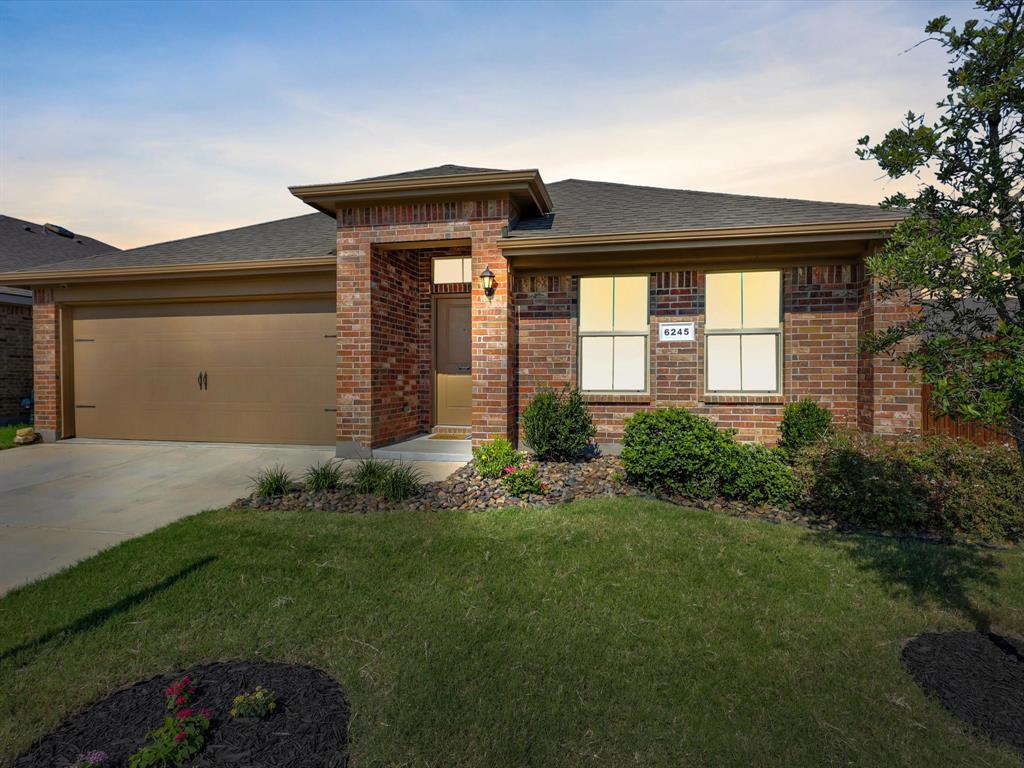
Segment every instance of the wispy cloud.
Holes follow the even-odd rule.
[[[309,9],[321,23],[338,22],[337,49],[324,44],[334,36],[319,28],[305,51],[287,14],[252,19],[226,34],[207,28],[199,40],[158,40],[151,55],[125,38],[126,50],[84,46],[89,73],[72,92],[50,69],[4,59],[0,105],[0,210],[24,218],[55,221],[124,247],[308,211],[285,190],[288,184],[339,180],[449,162],[500,167],[539,167],[548,181],[571,177],[744,193],[873,203],[892,190],[852,154],[857,136],[889,129],[908,108],[929,108],[942,93],[944,60],[936,47],[899,55],[921,38],[924,21],[945,9],[937,4],[846,3],[742,5],[600,5],[574,16],[565,6],[412,6],[389,27],[385,17]],[[33,98],[30,91],[50,87],[54,98]],[[185,13],[174,24],[203,24]],[[23,19],[30,11],[19,5],[12,11]],[[47,56],[43,36],[34,43]],[[519,14],[519,28],[507,26]]]

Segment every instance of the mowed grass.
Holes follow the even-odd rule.
[[[69,713],[127,683],[208,660],[261,657],[310,664],[327,670],[345,689],[351,706],[350,747],[353,766],[1019,766],[1014,753],[970,732],[918,690],[899,663],[900,641],[919,632],[968,628],[988,619],[1003,631],[1024,634],[1024,566],[1020,551],[1004,552],[821,533],[631,499],[580,503],[546,510],[364,516],[219,510],[192,517],[107,551],[65,572],[0,599],[0,762],[9,760]]]
[[[0,450],[2,450],[15,447],[14,439],[15,439],[17,430],[29,426],[25,424],[19,424],[17,425],[10,425],[0,426]]]

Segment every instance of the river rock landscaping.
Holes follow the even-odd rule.
[[[324,672],[307,666],[259,661],[214,662],[155,677],[116,692],[70,717],[13,762],[15,768],[67,768],[91,753],[106,755],[100,764],[105,768],[123,768],[169,713],[165,701],[166,688],[186,676],[195,683],[195,706],[210,709],[210,723],[201,752],[183,765],[193,768],[274,768],[300,765],[312,768],[341,768],[347,764],[348,705],[339,685]],[[265,719],[233,717],[230,713],[233,701],[240,692],[253,690],[258,684],[276,692],[278,704]]]

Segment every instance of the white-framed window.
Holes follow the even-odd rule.
[[[472,257],[437,257],[432,260],[432,280],[434,284],[465,283],[472,282]]]
[[[579,281],[579,356],[580,390],[593,392],[645,392],[647,387],[649,320],[648,299],[648,275],[631,276],[581,277]]]
[[[750,271],[745,272],[711,273],[706,274],[705,331],[705,388],[708,393],[736,393],[740,392],[777,393],[781,391],[782,333],[782,279],[780,271]]]

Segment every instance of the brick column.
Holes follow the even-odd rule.
[[[862,431],[883,435],[895,435],[909,433],[920,434],[922,427],[921,388],[915,372],[901,365],[893,355],[887,353],[879,355],[860,354],[858,362],[858,405],[857,424]],[[908,297],[880,295],[877,280],[865,275],[859,295],[858,331],[861,336],[868,331],[880,331],[911,318],[920,311],[920,307],[910,303]],[[903,342],[892,351],[897,355],[906,350],[912,342]]]
[[[472,347],[473,445],[498,437],[516,440],[517,422],[515,359],[515,325],[512,278],[507,262],[497,244],[501,231],[500,222],[484,221],[472,224],[472,262],[474,279],[472,285]],[[488,266],[495,275],[495,292],[490,298],[485,295],[478,276]]]
[[[369,456],[372,442],[372,347],[371,324],[371,245],[367,239],[340,229],[337,240],[337,301],[336,428],[337,456],[349,458],[364,458]]]
[[[51,442],[60,439],[62,430],[60,403],[61,386],[60,375],[60,317],[59,308],[54,302],[52,288],[36,288],[33,297],[33,350],[34,372],[34,426],[44,441]]]

